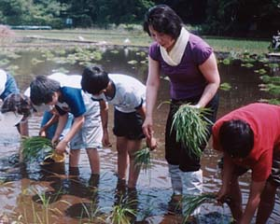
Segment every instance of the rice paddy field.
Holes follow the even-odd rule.
[[[161,86],[158,96],[158,107],[155,112],[155,136],[158,140],[158,148],[149,155],[150,163],[141,171],[136,191],[129,191],[122,182],[119,182],[115,174],[117,161],[117,156],[112,128],[113,110],[109,109],[109,125],[112,147],[103,148],[99,150],[101,161],[101,176],[91,176],[86,153],[83,149],[79,165],[74,174],[68,170],[68,155],[64,163],[42,164],[39,157],[37,161],[20,164],[18,158],[18,153],[22,146],[20,137],[15,127],[0,127],[0,220],[5,223],[24,223],[61,224],[68,223],[72,224],[81,223],[142,223],[163,224],[182,223],[184,219],[181,214],[170,214],[168,211],[172,190],[166,162],[164,156],[164,133],[166,117],[170,106],[165,102],[169,100],[169,80],[163,75],[161,79]],[[141,29],[130,32],[124,30],[84,30],[42,31],[15,31],[14,39],[4,39],[1,44],[0,63],[2,68],[10,72],[15,78],[22,92],[28,87],[31,80],[37,75],[47,75],[59,71],[69,75],[74,74],[80,74],[86,64],[101,64],[109,73],[121,73],[133,76],[145,83],[147,76],[147,58],[148,46],[151,41]],[[278,94],[278,82],[271,78],[279,76],[279,60],[266,57],[268,41],[237,41],[226,39],[215,39],[209,38],[208,40],[216,50],[222,82],[219,92],[220,96],[219,117],[236,108],[252,102],[277,102]],[[204,193],[217,193],[221,184],[218,164],[221,156],[211,148],[211,139],[202,157],[202,166],[204,177]],[[227,206],[222,207],[212,202],[202,205],[199,217],[191,222],[204,224],[223,223],[227,224],[232,221],[230,212]],[[38,136],[42,114],[33,114],[29,120],[29,130],[30,136]],[[249,196],[250,172],[240,179],[244,206]],[[268,222],[270,224],[279,223],[280,203],[279,196],[277,196],[274,210]],[[141,156],[146,156],[145,151]]]
[[[117,28],[101,29],[79,29],[57,30],[16,30],[14,31],[17,37],[20,38],[24,37],[28,39],[30,38],[38,40],[60,41],[65,43],[73,41],[77,43],[95,43],[99,44],[137,46],[137,47],[141,46],[148,47],[152,40],[147,34],[143,32],[141,25],[134,25],[133,29],[129,29],[124,26],[121,26]],[[209,36],[201,36],[218,52],[238,52],[240,53],[249,52],[253,54],[264,54],[268,53],[268,49],[271,40],[254,40],[246,38],[217,37]]]

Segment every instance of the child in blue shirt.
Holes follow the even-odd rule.
[[[35,111],[38,112],[44,112],[40,127],[39,134],[40,136],[45,137],[49,139],[51,139],[54,137],[56,129],[58,124],[58,120],[59,116],[55,108],[51,108],[50,106],[45,105],[35,106],[37,105],[32,105]],[[48,76],[48,78],[56,81],[62,84],[67,80],[68,80],[68,75],[67,75],[63,73],[58,72],[52,74]],[[70,130],[73,120],[73,116],[70,112],[68,115],[68,119],[63,131],[61,134],[60,138],[64,138],[62,137]],[[30,97],[30,86],[24,93],[25,96]]]
[[[57,153],[63,154],[66,150],[68,143],[70,143],[70,159],[69,164],[70,168],[74,168],[78,167],[79,157],[81,148],[86,148],[91,168],[92,174],[99,174],[100,170],[99,157],[97,148],[101,147],[102,135],[103,136],[100,115],[100,110],[98,102],[93,102],[88,95],[83,92],[80,85],[81,81],[81,76],[73,75],[67,77],[64,84],[51,79],[45,76],[37,76],[35,80],[30,83],[30,90],[31,94],[30,97],[33,104],[38,105],[44,104],[55,107],[59,115],[59,122],[54,136],[52,142],[57,144],[55,149]],[[73,114],[74,120],[71,128],[64,138],[59,141],[59,137],[66,123],[69,111]]]

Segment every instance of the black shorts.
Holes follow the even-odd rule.
[[[125,137],[130,140],[139,140],[145,138],[145,136],[142,129],[143,120],[138,112],[134,112],[128,113],[121,112],[115,109],[114,114],[114,124],[113,133],[118,137]]]

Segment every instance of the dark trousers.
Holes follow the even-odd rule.
[[[181,143],[176,141],[176,131],[174,128],[171,130],[174,115],[182,104],[186,104],[188,103],[194,105],[197,103],[200,97],[191,99],[176,101],[177,100],[172,100],[170,108],[166,125],[165,140],[165,157],[168,163],[174,165],[179,165],[180,170],[184,172],[196,171],[200,169],[200,157],[199,157],[188,152],[191,151]],[[215,123],[218,107],[219,98],[217,93],[211,101],[210,101],[206,107],[210,109],[210,112],[205,117]],[[208,132],[207,141],[210,138],[212,125],[208,125]],[[207,143],[206,143],[202,145],[199,147],[203,151]]]

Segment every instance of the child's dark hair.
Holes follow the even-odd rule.
[[[94,66],[90,67],[86,67],[83,72],[82,75],[81,86],[83,90],[84,91],[89,93],[95,95],[99,94],[101,90],[105,89],[108,85],[110,80],[107,72],[105,71],[101,68],[97,66]]]
[[[30,98],[33,104],[36,105],[41,105],[42,103],[46,104],[50,103],[55,92],[59,91],[60,87],[60,83],[54,80],[50,79],[45,76],[38,76],[31,82],[30,87]]]
[[[183,25],[181,18],[176,14],[174,10],[172,10],[169,6],[161,4],[162,5],[157,5],[149,9],[145,16],[143,26],[144,31],[148,33],[151,36],[149,29],[149,25],[150,26],[157,32],[169,35],[176,40],[179,36]]]
[[[16,93],[12,93],[14,94],[10,94],[8,97],[7,96],[3,102],[1,109],[1,113],[14,112],[20,114],[25,116],[23,117],[27,117],[31,114],[32,108],[32,106],[30,101],[28,97],[22,94]]]
[[[220,129],[219,133],[219,137],[221,145],[225,152],[230,156],[234,158],[244,158],[248,156],[253,148],[254,144],[254,134],[249,124],[246,122],[242,120],[231,120],[223,123]]]

